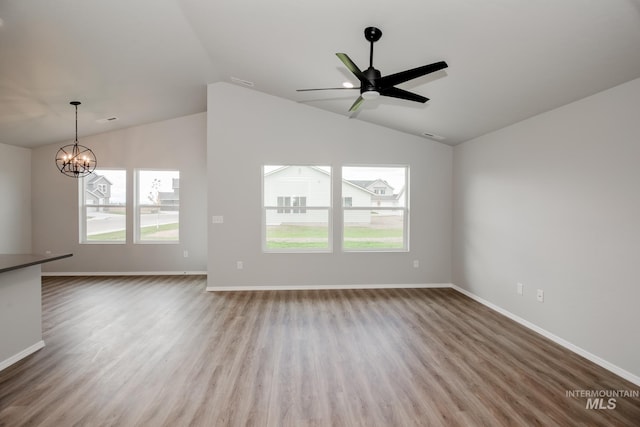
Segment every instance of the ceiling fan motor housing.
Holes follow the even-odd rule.
[[[376,81],[382,77],[380,71],[372,67],[370,67],[364,71],[363,74],[366,78],[367,82],[361,82],[361,88],[360,93],[363,94],[366,92],[370,92],[372,91],[379,92],[378,87],[377,89]]]

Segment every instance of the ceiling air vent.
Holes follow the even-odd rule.
[[[235,77],[230,77],[231,81],[238,84],[249,87],[254,87],[254,83],[250,81],[245,80]]]
[[[428,138],[436,140],[441,141],[445,139],[445,137],[431,133],[427,132],[423,132],[422,135]]]

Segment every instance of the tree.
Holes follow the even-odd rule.
[[[157,178],[154,178],[151,184],[151,190],[148,195],[148,199],[150,200],[152,204],[157,205],[159,205],[159,189],[161,184],[161,180]]]
[[[151,190],[148,195],[148,198],[155,207],[156,217],[156,229],[159,229],[159,214],[160,210],[159,191],[161,183],[161,180],[157,178],[154,178],[151,184]]]

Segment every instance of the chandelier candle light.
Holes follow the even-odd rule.
[[[61,173],[74,178],[80,178],[89,175],[95,170],[97,163],[95,155],[92,150],[82,145],[78,144],[78,107],[81,103],[77,101],[73,101],[69,103],[75,106],[75,143],[64,146],[57,151],[56,158],[56,166]]]

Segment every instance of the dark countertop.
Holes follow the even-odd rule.
[[[27,254],[0,254],[0,273],[27,267],[73,256],[69,253],[67,254],[53,254],[49,255]]]

